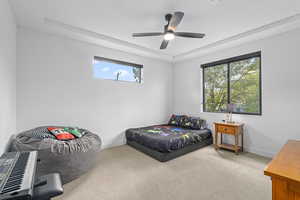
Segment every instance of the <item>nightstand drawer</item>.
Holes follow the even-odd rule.
[[[236,132],[234,127],[226,126],[218,125],[217,128],[218,130],[217,131],[222,133],[235,134]]]

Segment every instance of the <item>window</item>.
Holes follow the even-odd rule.
[[[203,73],[203,112],[228,112],[229,107],[233,113],[244,114],[261,115],[262,110],[261,105],[261,53],[258,52],[253,53],[228,59],[206,64],[202,65]]]
[[[124,81],[141,83],[142,81],[142,70],[143,66],[138,64],[131,63],[115,60],[99,57],[94,57],[94,65],[93,63],[94,77],[97,78],[115,80],[120,81]]]

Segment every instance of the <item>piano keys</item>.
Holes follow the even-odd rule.
[[[37,151],[32,151],[30,152],[12,152],[4,153],[0,158],[0,200],[49,200],[53,197],[57,196],[63,193],[63,188],[61,182],[60,175],[56,173],[52,174],[45,175],[37,178],[35,176],[37,161]]]

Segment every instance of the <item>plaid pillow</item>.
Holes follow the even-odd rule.
[[[20,136],[24,136],[37,139],[44,139],[48,138],[55,139],[55,136],[50,133],[49,132],[47,128],[48,127],[39,127],[32,129],[21,133]]]

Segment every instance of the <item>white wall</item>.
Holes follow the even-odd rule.
[[[0,155],[4,151],[11,136],[15,134],[16,128],[16,64],[16,29],[15,20],[9,4],[7,0],[1,0],[0,3],[0,67]]]
[[[300,111],[300,53],[300,29],[286,33],[250,43],[201,56],[195,59],[180,62],[175,64],[173,80],[174,103],[173,110],[176,113],[183,113],[202,117],[208,120],[211,126],[213,121],[219,121],[225,118],[224,114],[206,113],[202,113],[202,78],[200,65],[206,63],[236,56],[262,50],[262,116],[234,115],[234,120],[241,121],[246,123],[245,146],[248,151],[267,156],[273,156],[282,146],[289,139],[300,139],[300,129],[299,127],[300,119],[299,115]]]
[[[56,124],[61,125],[70,125],[84,127],[99,134],[104,142],[104,147],[124,144],[124,130],[131,127],[136,127],[166,122],[171,112],[200,116],[208,120],[211,126],[213,121],[218,121],[224,118],[224,114],[206,113],[201,112],[202,93],[200,64],[262,50],[262,87],[263,91],[262,102],[263,116],[234,115],[234,120],[246,122],[245,144],[246,150],[266,156],[273,156],[288,139],[300,139],[300,131],[298,127],[300,108],[299,60],[300,44],[300,29],[235,47],[201,56],[195,59],[175,63],[173,70],[170,64],[94,45],[26,29],[20,28],[18,32],[17,85],[17,130],[20,131],[42,125]],[[93,79],[92,64],[94,55],[144,64],[144,83],[140,84]]]
[[[105,147],[117,145],[124,143],[124,132],[127,128],[143,126],[154,124],[165,123],[169,117],[172,107],[172,68],[171,64],[166,63],[106,48],[61,37],[19,28],[17,36],[17,48],[18,52],[17,65],[17,130],[20,131],[42,125],[67,125],[83,127],[97,133],[102,137]],[[132,62],[144,65],[144,83],[142,84],[97,79],[93,78],[93,70],[92,65],[94,56],[101,56],[109,58]]]

